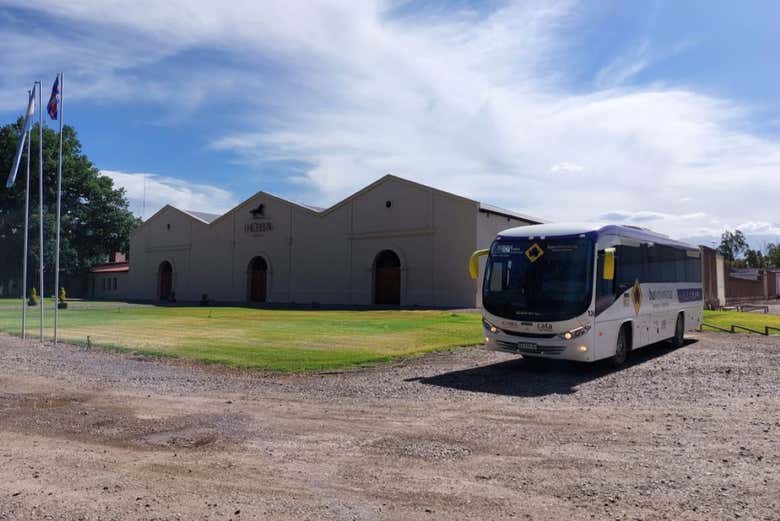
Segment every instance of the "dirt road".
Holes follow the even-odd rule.
[[[354,373],[301,376],[265,375],[67,347],[42,347],[0,335],[0,520],[37,519],[129,520],[176,519],[428,519],[777,519],[780,511],[780,340],[700,333],[695,340],[679,350],[657,347],[634,353],[633,365],[617,373],[604,366],[552,365],[535,368],[509,355],[466,349]]]

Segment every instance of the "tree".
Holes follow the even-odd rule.
[[[772,268],[780,268],[780,244],[770,243],[767,247],[765,256],[767,267]]]
[[[718,248],[719,253],[729,262],[733,262],[748,250],[748,245],[744,235],[740,230],[736,230],[733,232],[727,230],[722,233],[721,242]]]
[[[100,175],[99,171],[83,152],[74,128],[65,125],[63,131],[61,268],[61,280],[65,281],[83,274],[95,264],[107,261],[114,252],[127,252],[129,248],[129,237],[138,222],[129,210],[124,188],[115,188],[110,178]],[[22,158],[19,175],[14,186],[10,190],[0,185],[0,286],[8,288],[10,281],[21,282],[21,258],[24,227],[24,204],[26,153]],[[54,130],[45,128],[43,134],[44,176],[44,251],[46,295],[53,294],[56,221],[56,182],[59,135]],[[38,215],[38,125],[32,131],[31,149],[32,153],[30,186],[31,200],[28,270],[28,287],[32,287],[32,281],[37,281],[39,220]],[[10,169],[21,134],[22,118],[15,123],[0,127],[0,182],[4,181]],[[69,287],[69,293],[78,293],[81,287]]]
[[[745,268],[766,268],[766,259],[760,250],[747,249],[744,256],[745,264]]]

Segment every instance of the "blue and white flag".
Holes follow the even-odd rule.
[[[20,139],[16,155],[13,163],[11,172],[6,184],[6,188],[11,188],[15,182],[24,146],[28,131],[32,122],[32,117],[35,110],[35,86],[29,96],[28,106],[23,126],[21,139]]]

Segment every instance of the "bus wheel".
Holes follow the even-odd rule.
[[[678,348],[683,346],[684,342],[684,317],[682,313],[679,313],[677,319],[675,329],[675,335],[672,340],[673,347]]]
[[[629,341],[626,332],[626,328],[625,326],[620,329],[616,344],[616,349],[615,354],[612,358],[612,365],[617,368],[624,366],[628,358],[630,348],[629,347]]]

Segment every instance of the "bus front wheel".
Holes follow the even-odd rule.
[[[627,361],[630,349],[626,326],[620,328],[616,344],[616,350],[614,355],[612,358],[612,365],[617,368],[619,368],[625,365]]]

